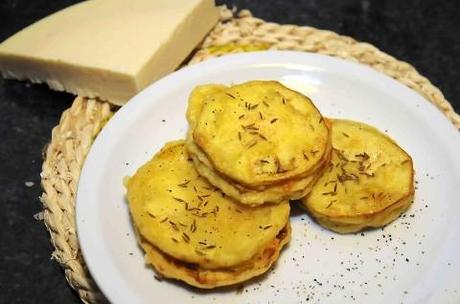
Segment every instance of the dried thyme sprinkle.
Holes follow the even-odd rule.
[[[270,122],[271,124],[275,123],[278,119],[279,118],[273,118]]]
[[[269,107],[269,104],[265,101],[263,101],[263,104],[267,107]]]
[[[187,186],[189,182],[190,184],[190,180],[188,180],[180,184],[177,185],[184,188],[188,187]]]
[[[313,155],[314,155],[320,151],[318,150],[312,150],[309,152]]]
[[[265,163],[270,163],[268,160],[262,159],[261,158],[260,162]]]
[[[255,131],[259,130],[259,128],[254,126],[251,126],[246,128],[248,130],[257,130]]]
[[[163,223],[167,221],[168,219],[168,217],[166,217],[159,222],[162,223]]]
[[[364,160],[368,160],[370,158],[368,154],[366,152],[362,152],[364,153],[356,154],[355,157],[359,157],[363,159]]]
[[[258,133],[258,136],[262,139],[266,141],[269,140],[262,134]]]
[[[171,238],[174,242],[178,243],[178,240],[175,238]]]
[[[240,132],[238,132],[238,137],[240,142],[242,139],[242,137]]]
[[[243,114],[239,116],[238,119],[240,119],[244,118],[245,115]]]
[[[285,106],[286,103],[286,101],[283,95],[282,98],[282,102]]]
[[[199,241],[198,244],[205,246],[207,245],[207,243],[202,241]]]
[[[360,200],[364,200],[369,198],[366,196],[362,197],[360,197]]]
[[[343,132],[342,131],[343,136],[344,136],[348,138],[350,137],[347,133]]]
[[[196,220],[194,218],[193,222],[190,227],[190,231],[193,233],[195,232],[197,228],[196,224]]]
[[[257,104],[251,105],[249,108],[249,110],[253,110],[257,108],[259,106],[258,102]]]
[[[329,191],[331,192],[326,192],[322,193],[323,196],[330,195],[331,196],[335,196],[337,193],[333,191]]]
[[[257,141],[252,141],[247,148],[249,149],[256,145],[257,143]]]
[[[175,200],[181,202],[186,202],[186,201],[180,198],[174,197],[172,198]]]
[[[334,190],[332,191],[336,192],[337,190],[337,182],[334,187]]]
[[[248,125],[241,125],[241,127],[245,130],[249,128],[249,129],[253,127],[254,127],[255,123],[252,123]]]
[[[170,224],[173,229],[177,231],[179,230],[177,226],[177,224],[172,221],[169,221]]]
[[[349,161],[345,156],[343,151],[339,150],[335,150],[336,153],[340,160],[347,162]]]
[[[205,249],[212,249],[216,247],[215,245],[209,245],[205,247],[203,248]]]
[[[337,179],[338,179],[340,183],[342,183],[348,180],[352,180],[357,181],[359,180],[359,177],[353,174],[345,173],[341,174],[343,175],[337,175]]]
[[[259,116],[261,120],[264,120],[264,116],[263,115],[259,110],[258,114],[259,112]]]
[[[334,200],[330,202],[326,207],[326,209],[330,208],[334,202],[335,202],[338,200]]]
[[[185,242],[188,243],[190,242],[190,238],[186,233],[182,233],[182,237]]]
[[[226,91],[226,95],[234,99],[236,99],[235,96],[234,96],[231,94],[227,92]]]
[[[308,161],[309,159],[309,158],[305,152],[303,152],[303,155],[304,159]]]
[[[268,226],[264,226],[263,229],[264,230],[266,230],[272,227],[272,225],[266,225]]]

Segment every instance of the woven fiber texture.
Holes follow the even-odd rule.
[[[47,148],[41,174],[43,191],[41,198],[44,209],[43,216],[45,224],[49,231],[55,249],[52,255],[63,267],[69,284],[77,291],[84,303],[101,303],[106,301],[92,280],[82,258],[76,233],[75,220],[75,197],[81,169],[86,156],[96,136],[117,109],[107,103],[92,99],[77,97],[71,107],[63,113],[59,125],[53,129],[51,141]],[[368,65],[392,77],[416,91],[432,103],[450,119],[458,130],[460,127],[460,117],[445,99],[440,91],[410,65],[380,51],[375,47],[335,33],[310,27],[269,23],[254,17],[246,10],[241,11],[238,15],[222,6],[220,21],[201,44],[187,64],[191,64],[229,53],[266,49],[293,50],[318,53],[338,57]]]

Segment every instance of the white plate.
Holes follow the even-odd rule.
[[[227,56],[191,66],[170,75],[152,85],[135,97],[114,116],[96,139],[84,165],[79,184],[77,199],[77,222],[78,234],[84,257],[95,280],[107,297],[114,303],[353,303],[460,303],[460,203],[460,134],[438,110],[418,94],[395,81],[365,66],[321,55],[292,52],[258,52]],[[200,292],[169,281],[156,282],[153,270],[144,265],[143,254],[135,240],[124,196],[123,177],[134,173],[138,167],[148,160],[168,141],[184,137],[187,127],[185,116],[188,95],[195,85],[210,83],[237,83],[254,79],[273,79],[310,96],[325,116],[351,118],[371,124],[393,137],[414,159],[417,184],[415,202],[406,215],[385,228],[354,235],[340,235],[322,229],[301,211],[294,209],[292,219],[293,237],[289,247],[283,252],[275,268],[259,281],[244,285],[244,289],[229,289],[218,291]]]

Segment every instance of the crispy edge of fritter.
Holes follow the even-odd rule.
[[[236,267],[210,270],[201,268],[197,265],[183,262],[167,255],[159,250],[151,244],[139,239],[140,246],[144,249],[146,264],[151,265],[158,274],[165,278],[173,279],[185,282],[189,285],[203,289],[209,289],[237,284],[261,275],[270,269],[270,268],[278,259],[282,249],[290,241],[291,235],[291,228],[289,223],[280,231],[275,239],[266,246],[250,260]]]

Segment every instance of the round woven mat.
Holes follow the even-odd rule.
[[[68,283],[78,292],[84,303],[100,303],[106,301],[91,278],[81,254],[76,233],[75,218],[75,197],[81,169],[86,156],[96,136],[117,109],[107,103],[92,99],[77,97],[71,107],[63,113],[59,124],[52,131],[52,139],[46,150],[41,176],[44,191],[41,197],[44,208],[43,216],[45,224],[51,235],[51,241],[55,248],[51,256],[63,266]],[[368,65],[392,77],[416,91],[432,103],[451,120],[456,128],[460,129],[460,117],[445,99],[439,89],[432,85],[428,79],[422,76],[410,65],[382,52],[372,45],[356,41],[349,37],[339,35],[333,32],[305,26],[283,25],[266,22],[253,16],[246,9],[237,14],[221,6],[221,20],[208,35],[186,64],[191,64],[228,53],[267,49],[292,50],[318,53],[338,57]]]

